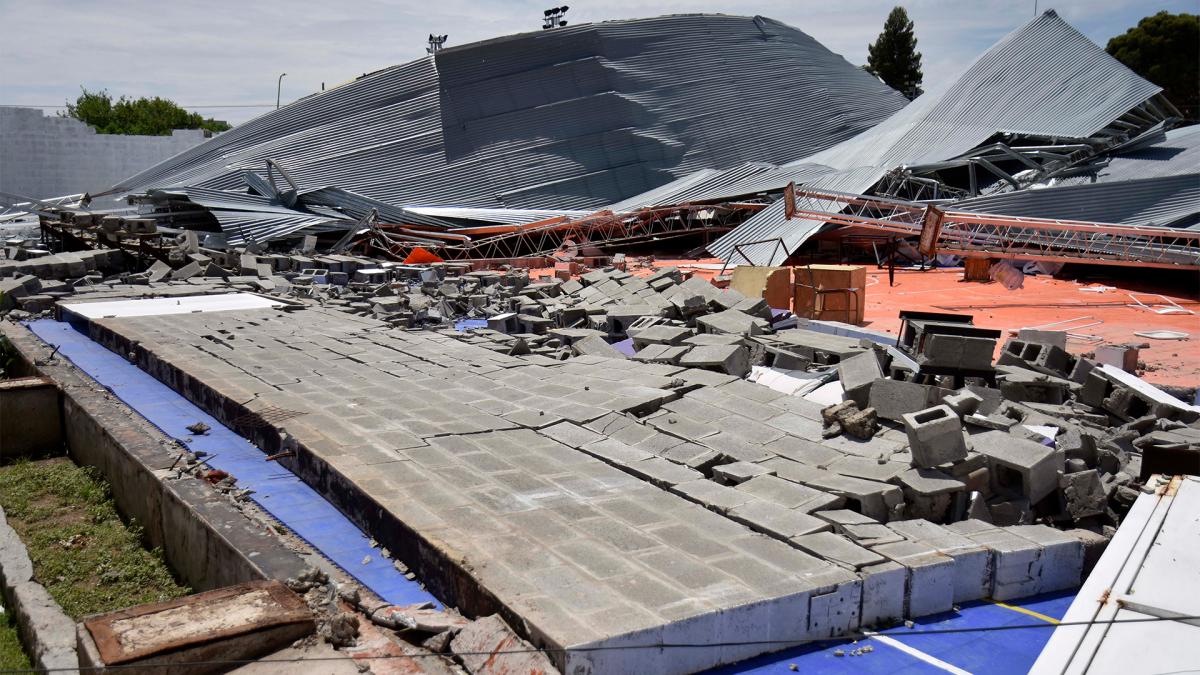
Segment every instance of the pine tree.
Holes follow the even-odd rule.
[[[1111,39],[1107,44],[1106,51],[1138,74],[1164,89],[1163,95],[1190,119],[1200,119],[1200,44],[1200,16],[1193,14],[1172,14],[1163,11],[1138,21],[1137,26]]]
[[[910,99],[914,99],[923,92],[921,85],[923,78],[921,63],[921,53],[916,51],[917,41],[913,32],[914,25],[903,7],[896,6],[890,13],[880,34],[874,44],[868,46],[869,53],[868,62],[865,69]]]

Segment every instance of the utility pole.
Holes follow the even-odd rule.
[[[280,108],[280,102],[281,84],[283,77],[287,75],[286,73],[281,73],[278,78],[277,83],[277,98],[276,109]]]

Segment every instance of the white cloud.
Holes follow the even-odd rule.
[[[187,104],[273,104],[277,75],[287,71],[282,93],[285,102],[373,70],[422,56],[428,33],[449,33],[451,45],[540,28],[542,11],[549,3],[524,0],[438,0],[422,2],[291,0],[287,2],[107,0],[0,0],[0,24],[8,29],[0,47],[0,103],[46,105],[75,98],[80,86],[136,96],[159,95]],[[867,44],[875,38],[895,1],[853,0],[661,0],[656,2],[616,0],[570,7],[567,18],[573,23],[674,13],[707,12],[768,16],[800,28],[855,64],[865,62]],[[925,65],[926,85],[953,76],[992,43],[1033,16],[1033,0],[910,0],[904,3],[915,25]],[[1061,0],[1053,5],[1064,18],[1100,44],[1157,10],[1195,11],[1195,0]],[[202,109],[205,114],[238,123],[264,111],[256,108]],[[1050,0],[1039,0],[1041,11],[1051,6]]]

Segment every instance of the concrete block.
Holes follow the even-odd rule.
[[[152,266],[148,269],[149,275],[148,280],[153,283],[161,281],[169,276],[172,272],[172,268],[168,265],[160,260],[156,260]]]
[[[764,474],[752,478],[738,485],[737,489],[749,495],[793,509],[808,513],[820,510],[839,507],[844,503],[844,499],[770,474]]]
[[[695,335],[695,330],[680,326],[656,325],[638,332],[633,338],[635,348],[640,349],[650,344],[675,345],[682,344],[684,340]]]
[[[192,261],[182,267],[171,272],[170,279],[175,280],[186,280],[201,274],[202,268],[199,263]]]
[[[975,413],[983,402],[983,398],[978,394],[965,388],[952,394],[942,397],[942,403],[948,407],[961,417]]]
[[[839,376],[844,392],[844,399],[855,401],[859,408],[866,408],[869,404],[869,393],[871,385],[877,380],[883,378],[883,373],[876,355],[873,349],[840,361],[837,366]]]
[[[988,548],[946,528],[924,519],[891,522],[888,527],[910,540],[920,542],[953,559],[955,563],[954,584],[954,603],[960,603],[987,597],[992,587],[992,553]]]
[[[860,621],[862,590],[862,581],[856,578],[852,581],[828,585],[823,593],[814,593],[810,601],[809,612],[809,633],[811,637],[830,637],[844,634],[858,628]]]
[[[1084,545],[1078,538],[1046,525],[1037,524],[1014,526],[1006,529],[1011,533],[1028,540],[1042,547],[1036,592],[1041,593],[1077,588],[1080,583],[1084,557]]]
[[[917,467],[928,468],[964,459],[967,453],[961,422],[955,411],[945,404],[901,416],[906,429],[913,465]]]
[[[713,370],[743,378],[750,370],[748,349],[742,346],[728,345],[695,346],[679,358],[679,365],[687,367]]]
[[[757,499],[753,495],[741,492],[731,487],[703,479],[675,485],[672,491],[713,511],[724,513],[731,509]]]
[[[869,396],[869,406],[876,409],[878,417],[901,423],[903,414],[916,412],[937,404],[943,396],[954,393],[952,390],[893,379],[879,379],[871,385]]]
[[[908,575],[907,568],[893,561],[887,560],[881,563],[862,568],[859,572],[862,579],[862,604],[860,619],[862,625],[868,627],[876,626],[881,627],[890,623],[905,619],[905,598]]]
[[[800,536],[829,530],[830,526],[827,522],[802,512],[761,500],[755,500],[730,509],[727,513],[728,517],[749,527],[754,530],[784,541]]]
[[[609,359],[618,359],[623,360],[627,358],[625,355],[613,347],[601,337],[597,335],[591,335],[591,336],[583,338],[572,343],[571,348],[576,355],[582,355],[597,356]]]
[[[843,498],[848,509],[861,513],[880,522],[903,517],[904,511],[903,493],[898,486],[841,475],[833,472],[812,467],[782,458],[765,460],[761,465],[773,471],[781,478],[799,483]]]
[[[972,440],[975,451],[987,457],[992,481],[993,492],[1027,498],[1033,504],[1057,490],[1060,472],[1064,470],[1065,458],[1061,451],[1000,431],[993,430],[973,435]]]
[[[948,611],[953,607],[955,565],[953,559],[938,552],[930,546],[909,541],[876,545],[872,550],[905,567],[908,571],[908,583],[906,591],[906,616],[913,618],[932,615]]]
[[[1109,365],[1130,373],[1136,373],[1139,352],[1137,348],[1125,345],[1114,345],[1106,344],[1098,346],[1095,350],[1095,361],[1102,365]]]
[[[760,464],[744,461],[738,461],[716,466],[712,470],[715,478],[729,485],[737,485],[750,480],[754,477],[772,473],[770,469]]]
[[[934,333],[928,336],[923,342],[921,353],[917,357],[917,362],[923,366],[954,368],[969,370],[989,370],[992,365],[992,358],[995,348],[995,340],[991,338],[943,334]]]
[[[791,543],[798,548],[819,558],[835,563],[852,570],[859,570],[864,567],[885,562],[884,557],[851,541],[846,537],[830,532],[820,532],[792,538]]]
[[[1061,349],[1066,349],[1067,336],[1067,332],[1063,331],[1057,331],[1033,329],[1029,328],[1020,328],[1017,336],[1020,341],[1039,343],[1056,346]]]
[[[706,333],[718,333],[742,335],[758,335],[764,333],[768,325],[766,321],[760,318],[749,315],[737,310],[729,309],[724,311],[696,318],[697,327]]]
[[[1067,510],[1071,517],[1076,520],[1103,514],[1107,508],[1107,494],[1104,488],[1099,472],[1095,470],[1086,470],[1073,473],[1066,473],[1060,476],[1059,482],[1067,505]]]
[[[1025,597],[1036,594],[1040,586],[1041,546],[1004,528],[999,528],[977,520],[967,520],[945,526],[948,530],[960,534],[990,550],[993,557],[993,583],[988,597],[1001,601]]]
[[[938,470],[929,468],[914,468],[904,472],[897,478],[904,491],[906,503],[906,515],[911,518],[919,518],[937,522],[943,522],[950,518],[952,507],[958,497],[967,490],[964,483]]]

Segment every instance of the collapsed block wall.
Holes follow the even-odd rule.
[[[310,308],[299,312],[262,311],[104,320],[93,323],[93,336],[228,423],[247,430],[265,450],[296,449],[289,465],[404,561],[440,598],[472,615],[498,611],[540,646],[581,648],[665,642],[713,644],[711,649],[662,650],[654,670],[689,672],[866,626],[950,610],[953,603],[982,597],[1015,598],[1076,585],[1082,564],[1082,543],[1045,526],[1001,528],[972,521],[945,527],[904,518],[899,467],[862,456],[868,445],[819,439],[820,407],[725,375],[679,367],[588,357],[558,362],[539,356],[507,357],[444,335],[391,330],[374,320]],[[560,654],[560,668],[614,673],[634,666],[622,660],[643,651],[604,650]],[[873,466],[872,480],[825,469],[836,464],[847,474]],[[899,438],[882,438],[876,450],[902,448]]]

